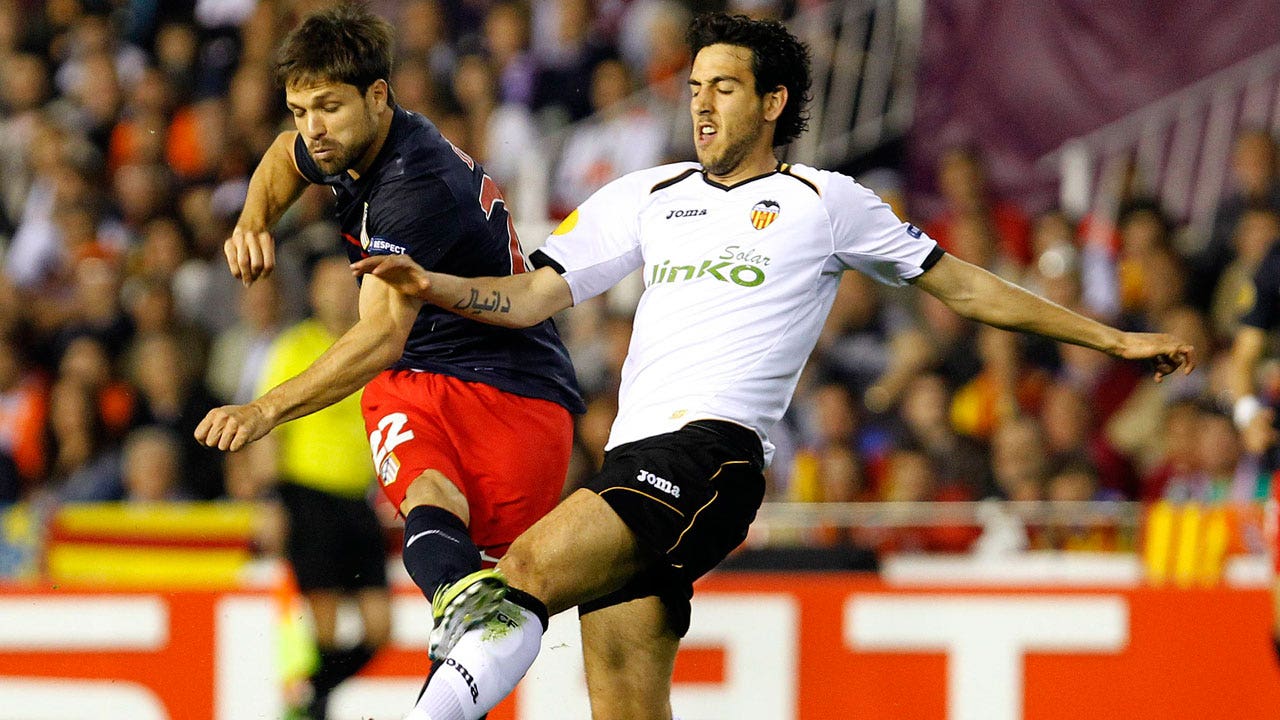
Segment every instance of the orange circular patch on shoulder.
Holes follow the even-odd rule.
[[[579,217],[579,213],[576,208],[559,224],[552,234],[555,235],[565,235],[572,231],[577,225]]]

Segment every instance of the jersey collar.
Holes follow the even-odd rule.
[[[768,172],[742,180],[731,185],[728,185],[711,180],[704,167],[700,172],[700,174],[706,184],[724,191],[728,191],[746,184],[765,178],[772,176],[785,170],[787,166],[785,163],[779,162],[777,166],[772,170]]]

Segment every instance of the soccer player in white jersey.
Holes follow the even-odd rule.
[[[629,174],[603,187],[565,220],[533,258],[537,271],[503,278],[461,278],[426,272],[406,257],[382,256],[355,263],[353,271],[375,274],[404,292],[484,322],[513,326],[533,324],[605,290],[641,267],[647,285],[638,305],[620,390],[619,408],[601,473],[519,537],[498,566],[509,581],[509,594],[486,611],[452,619],[454,627],[478,626],[434,648],[447,657],[409,717],[413,720],[476,720],[509,692],[535,658],[548,616],[579,605],[590,699],[596,720],[671,718],[670,681],[679,639],[688,627],[692,582],[720,562],[743,539],[764,495],[763,469],[771,454],[768,431],[783,415],[845,270],[860,271],[887,285],[915,284],[967,318],[1090,347],[1122,358],[1155,360],[1155,378],[1193,365],[1192,347],[1169,335],[1121,332],[1068,311],[945,253],[917,228],[901,221],[874,194],[842,174],[778,163],[773,148],[792,141],[804,128],[809,75],[807,50],[781,24],[716,14],[695,19],[688,34],[694,58],[689,83],[698,163],[675,164]]]

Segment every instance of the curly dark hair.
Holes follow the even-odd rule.
[[[275,69],[275,80],[281,87],[302,86],[331,82],[353,84],[362,94],[378,79],[390,79],[393,53],[393,30],[389,23],[371,12],[363,2],[342,2],[334,6],[307,16],[302,23],[288,34],[278,51]]]
[[[743,15],[729,15],[722,12],[699,15],[692,22],[686,36],[693,58],[703,48],[720,43],[747,48],[752,52],[751,68],[755,79],[757,95],[761,97],[781,86],[788,90],[788,100],[776,124],[773,147],[787,145],[807,129],[809,117],[807,105],[811,99],[810,51],[808,47],[788,31],[782,23],[770,20],[755,20]]]

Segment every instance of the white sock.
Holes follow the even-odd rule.
[[[432,677],[418,703],[404,720],[479,720],[511,692],[532,664],[540,649],[544,628],[535,614],[519,606],[504,600],[502,610],[496,619],[463,635]]]

